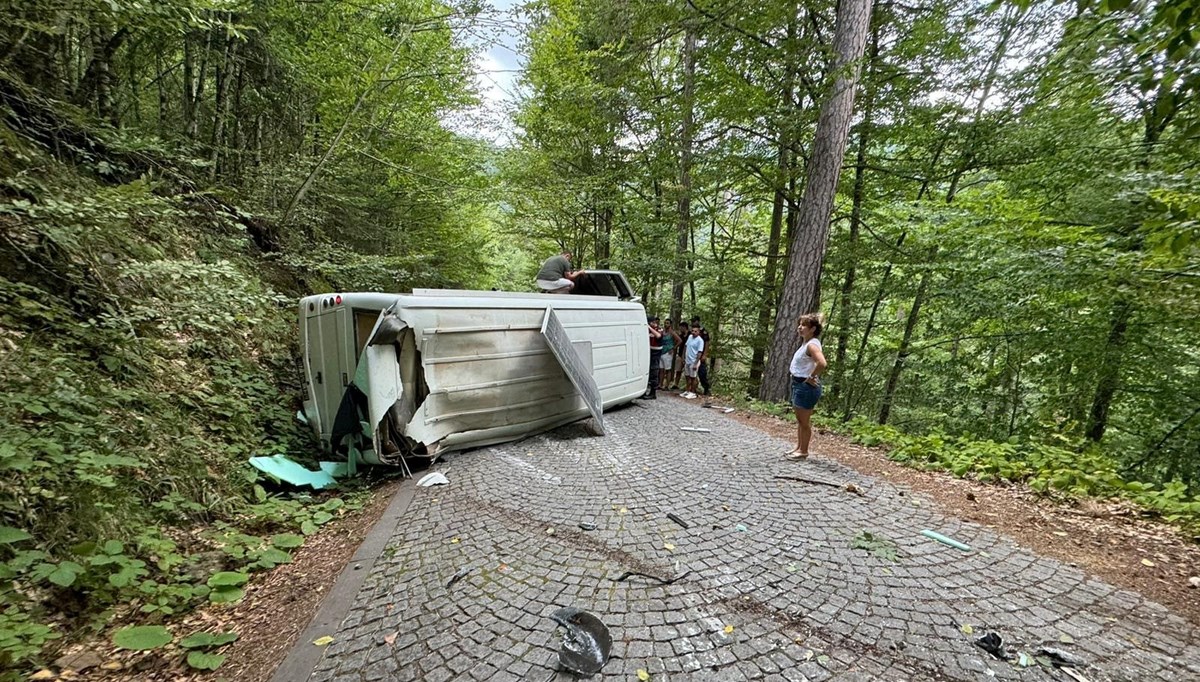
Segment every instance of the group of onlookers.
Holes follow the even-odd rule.
[[[710,395],[708,368],[711,356],[710,338],[697,317],[693,317],[687,326],[682,319],[674,322],[668,319],[663,325],[657,316],[647,317],[650,349],[650,369],[647,388],[643,398],[656,399],[658,389],[677,391],[682,387],[681,398],[697,399],[697,390],[702,387],[704,395]],[[797,421],[797,446],[786,456],[794,461],[808,458],[812,432],[811,415],[822,394],[821,375],[827,366],[820,340],[824,322],[821,315],[803,315],[796,325],[801,344],[794,354],[789,368],[791,376],[791,400]],[[568,293],[583,270],[571,270],[571,252],[565,251],[546,260],[536,277],[538,289],[553,293]]]
[[[681,398],[690,399],[698,398],[697,390],[702,390],[704,395],[711,395],[711,385],[708,372],[711,356],[711,342],[708,332],[701,324],[699,317],[693,317],[689,327],[683,320],[660,323],[659,316],[649,316],[648,321],[648,330],[650,345],[650,370],[645,398],[656,399],[657,389],[680,391]]]

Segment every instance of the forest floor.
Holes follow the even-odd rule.
[[[1191,586],[1188,579],[1200,573],[1200,546],[1167,524],[1139,517],[1138,510],[1127,504],[1086,500],[1073,503],[1055,502],[1021,487],[991,484],[908,468],[887,459],[883,450],[855,445],[846,436],[820,431],[814,437],[814,458],[826,458],[932,499],[946,516],[960,518],[992,529],[1041,554],[1075,566],[1114,585],[1136,591],[1195,624],[1200,624],[1200,590]],[[228,657],[218,676],[248,682],[267,682],[316,612],[322,600],[403,482],[391,481],[374,490],[371,501],[359,512],[331,524],[309,540],[297,553],[293,562],[251,580],[243,600],[228,607],[212,607],[187,616],[184,630],[237,631],[240,639],[224,652]],[[135,680],[211,680],[211,674],[189,671],[177,653],[164,652],[125,653],[107,656],[107,671],[96,666],[77,678],[69,673],[59,678],[131,682]],[[728,416],[780,439],[794,439],[794,422],[740,410]],[[106,647],[93,642],[91,651],[103,651]]]

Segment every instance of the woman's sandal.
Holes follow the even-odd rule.
[[[795,450],[793,450],[785,456],[787,460],[796,461],[803,461],[809,457],[809,453],[801,453]]]

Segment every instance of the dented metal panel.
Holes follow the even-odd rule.
[[[343,307],[355,313],[339,317],[345,324],[323,336],[336,336],[338,348],[362,348],[355,367],[337,368],[348,372],[362,396],[361,417],[369,425],[372,442],[352,444],[383,463],[396,463],[404,456],[431,456],[442,452],[515,439],[573,421],[642,395],[650,365],[643,306],[609,297],[420,290],[411,294],[337,294],[301,300],[302,329],[313,328],[304,321]],[[339,431],[338,442],[332,442],[329,415],[339,412],[332,396],[313,380],[320,366],[331,343],[324,343],[322,350],[304,349],[313,427],[335,452],[349,452],[348,436]],[[585,399],[542,333],[548,309],[559,324],[560,338],[555,341],[590,399]],[[352,320],[369,313],[378,315],[370,340],[357,338]],[[355,403],[340,395],[343,410]],[[314,341],[304,334],[306,346]]]

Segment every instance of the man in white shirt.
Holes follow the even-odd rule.
[[[704,341],[700,335],[700,328],[698,324],[693,324],[686,345],[684,368],[684,373],[687,383],[687,390],[680,395],[686,399],[695,399],[697,386],[698,374],[704,350]]]

